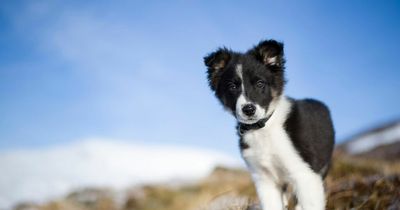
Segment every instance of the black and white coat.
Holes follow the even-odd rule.
[[[288,185],[292,186],[299,204],[298,209],[309,210],[320,210],[325,209],[325,200],[323,184],[323,179],[326,175],[329,168],[334,142],[334,131],[328,108],[320,102],[312,99],[297,100],[287,97],[283,94],[285,81],[284,76],[284,65],[283,44],[273,40],[267,40],[260,43],[246,53],[239,53],[223,48],[219,49],[205,57],[205,63],[208,68],[208,77],[210,86],[227,111],[232,113],[238,121],[238,131],[240,139],[241,153],[251,173],[263,210],[280,210],[286,208],[287,200],[283,189]]]

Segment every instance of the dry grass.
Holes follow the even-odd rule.
[[[151,185],[134,188],[128,191],[126,197],[122,201],[116,202],[111,191],[105,190],[88,189],[75,192],[60,200],[41,205],[25,204],[14,209],[19,210],[133,210],[241,210],[258,209],[256,194],[250,178],[246,171],[235,169],[216,168],[212,174],[196,184],[180,186],[160,185]],[[338,209],[342,210],[353,209],[357,210],[362,209],[378,210],[383,209],[400,209],[400,163],[350,157],[336,153],[330,173],[326,180],[327,198],[327,209]]]
[[[326,184],[328,193],[328,198],[327,209],[353,209],[357,210],[366,209],[376,210],[387,209],[400,209],[400,162],[390,162],[379,160],[356,158],[345,156],[340,158],[336,157],[335,162],[329,175],[326,180]]]
[[[212,174],[198,184],[180,187],[154,186],[146,186],[130,194],[124,209],[129,210],[134,210],[138,209],[143,210],[158,209],[162,210],[191,209],[205,209],[204,204],[214,203],[223,197],[230,196],[234,197],[247,196],[255,197],[255,192],[251,184],[250,176],[245,171],[239,170],[230,170],[222,168],[216,168]]]

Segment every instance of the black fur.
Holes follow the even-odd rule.
[[[283,44],[274,40],[267,40],[261,42],[256,46],[244,53],[234,52],[225,48],[221,48],[205,57],[204,61],[208,69],[207,73],[210,86],[221,103],[235,115],[241,110],[236,110],[236,103],[242,91],[242,86],[246,87],[244,94],[248,100],[267,110],[272,102],[283,94],[285,81],[284,73],[285,67],[285,61],[283,48]],[[334,131],[333,126],[328,108],[322,103],[312,99],[298,100],[290,99],[292,108],[285,123],[285,128],[294,146],[304,161],[308,163],[315,172],[325,176],[328,170],[334,143]],[[242,150],[250,147],[240,138],[239,145]],[[238,75],[236,70],[239,63],[242,67],[242,80]]]
[[[322,103],[313,99],[297,100],[298,101],[292,99],[292,109],[285,123],[285,126],[291,140],[296,149],[300,154],[304,161],[308,163],[315,173],[319,173],[323,176],[326,176],[328,170],[334,143],[334,131],[333,126],[328,108]]]

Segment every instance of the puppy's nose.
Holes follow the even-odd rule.
[[[245,105],[242,109],[243,113],[248,116],[253,116],[255,114],[256,108],[253,104],[249,104]]]

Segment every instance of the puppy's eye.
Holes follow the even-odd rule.
[[[256,83],[256,87],[260,88],[264,88],[265,86],[265,82],[262,80],[258,80]]]
[[[237,88],[237,87],[233,82],[229,82],[227,85],[227,88],[231,91],[238,89]]]

